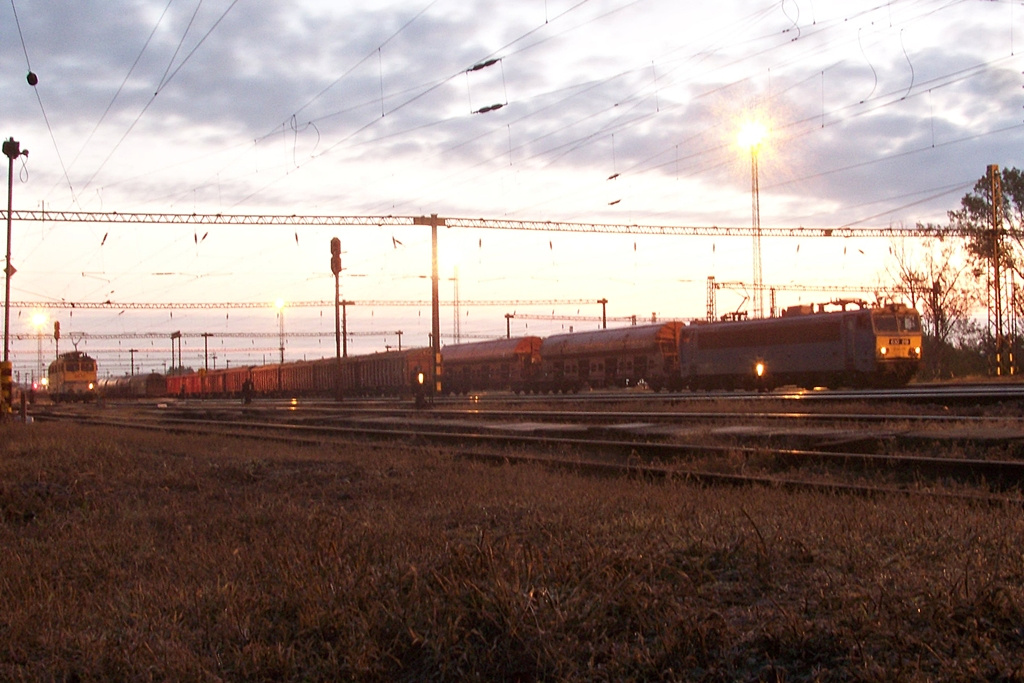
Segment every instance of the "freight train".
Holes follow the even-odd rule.
[[[843,310],[826,311],[824,306],[792,307],[776,318],[684,324],[676,321],[541,337],[530,336],[444,346],[441,353],[441,386],[444,394],[508,389],[517,393],[569,393],[586,389],[647,386],[652,390],[753,389],[766,390],[785,385],[809,387],[889,387],[907,384],[920,366],[922,336],[919,312],[902,305],[868,307],[859,301],[855,309],[842,301]],[[166,375],[166,395],[181,397],[308,397],[407,396],[431,392],[432,349],[416,348],[357,356]],[[152,383],[153,391],[161,390],[158,382]]]
[[[96,399],[97,367],[96,360],[78,350],[61,354],[48,366],[47,387],[47,392],[51,400],[56,403],[65,402],[88,402]]]

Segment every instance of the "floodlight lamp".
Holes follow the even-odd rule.
[[[754,151],[760,148],[767,137],[768,133],[767,129],[763,123],[759,121],[754,120],[746,122],[742,125],[737,136],[737,142],[742,148]]]

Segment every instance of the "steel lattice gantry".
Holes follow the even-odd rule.
[[[433,219],[439,227],[519,231],[682,236],[752,236],[755,228],[710,225],[702,226],[597,223],[424,216],[350,216],[262,214],[189,214],[36,210],[30,211],[13,210],[10,217],[16,221],[89,223],[214,225],[265,226],[397,226],[430,225]],[[760,235],[767,237],[916,237],[939,236],[942,232],[934,228],[921,226],[911,228],[858,226],[816,227],[769,227],[760,228]],[[6,220],[7,211],[0,211],[0,215]]]

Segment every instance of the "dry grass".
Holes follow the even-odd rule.
[[[252,441],[145,435],[52,425],[0,425],[0,679],[7,680],[738,680],[1024,680],[1024,519],[1019,508],[959,506],[900,497],[872,500],[759,490],[704,490],[682,484],[586,478],[529,467],[493,467],[451,460],[440,452],[294,448]]]

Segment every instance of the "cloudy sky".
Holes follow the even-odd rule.
[[[14,164],[14,208],[103,212],[444,216],[685,226],[750,226],[751,159],[735,140],[744,120],[760,117],[770,134],[757,159],[763,227],[890,226],[942,221],[991,164],[1021,168],[1024,137],[1024,3],[1007,0],[880,0],[684,3],[673,0],[406,0],[340,3],[332,0],[11,0],[0,7],[0,133],[31,152]],[[328,241],[338,235],[345,246],[342,297],[361,303],[348,308],[352,352],[381,350],[387,345],[427,345],[430,306],[391,306],[388,302],[429,300],[430,239],[424,228],[380,226],[346,228],[15,223],[13,302],[248,303],[334,301]],[[722,282],[752,282],[751,239],[730,237],[664,237],[472,230],[442,230],[442,299],[460,298],[459,332],[466,337],[504,335],[509,312],[514,334],[592,328],[594,321],[542,321],[543,314],[599,316],[597,304],[533,304],[541,300],[576,302],[608,298],[608,316],[704,317],[707,276]],[[274,309],[77,311],[52,305],[43,311],[66,331],[92,334],[261,333],[262,338],[213,337],[209,348],[238,364],[276,357],[280,322]],[[889,241],[777,238],[763,242],[765,283],[803,287],[778,293],[780,306],[835,297],[805,290],[816,285],[871,286],[892,267]],[[289,359],[333,354],[333,308],[297,307],[284,312]],[[156,368],[169,361],[169,340],[90,339],[82,346],[116,372],[128,369],[128,348],[140,348],[137,363]],[[719,291],[719,309],[750,308],[742,285]],[[18,367],[34,366],[36,343],[18,340],[14,346]],[[31,332],[29,307],[12,312],[12,334]],[[455,331],[453,309],[441,311],[445,342]],[[193,365],[204,344],[192,339],[184,360]]]

